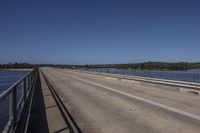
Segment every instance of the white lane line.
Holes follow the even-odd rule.
[[[135,95],[131,94],[121,91],[117,90],[107,86],[97,83],[93,82],[80,78],[67,74],[60,73],[67,76],[73,79],[77,80],[90,84],[106,89],[110,91],[112,91],[126,96],[132,98],[148,103],[152,105],[157,106],[164,109],[180,114],[186,116],[193,118],[197,120],[200,120],[200,116],[187,112],[186,112],[182,110],[171,107],[157,102],[152,101],[148,99],[143,98]]]

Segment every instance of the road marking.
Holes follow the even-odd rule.
[[[73,79],[77,80],[90,84],[106,89],[110,91],[112,91],[118,93],[122,95],[124,95],[131,98],[137,99],[137,100],[145,102],[155,106],[157,106],[164,109],[180,114],[186,116],[193,118],[197,120],[200,120],[200,116],[187,112],[186,112],[182,110],[171,107],[157,102],[152,101],[148,99],[144,98],[131,94],[121,91],[117,90],[107,86],[94,82],[80,78],[74,76],[69,74],[65,74],[61,73],[63,75],[65,75]]]

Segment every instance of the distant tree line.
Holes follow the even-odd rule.
[[[124,69],[132,69],[147,70],[183,70],[196,69],[200,69],[200,63],[191,63],[183,62],[173,63],[157,62],[152,62],[148,61],[150,62],[139,63],[131,64],[122,64],[118,66],[117,67],[117,68]]]
[[[25,63],[16,63],[12,64],[10,63],[8,64],[0,64],[0,69],[30,69],[35,67],[36,65]]]
[[[26,68],[33,68],[37,66],[44,67],[46,66],[60,68],[80,69],[88,69],[105,68],[110,68],[125,69],[129,69],[146,70],[183,70],[196,69],[200,69],[200,62],[194,63],[180,62],[176,63],[158,62],[154,62],[148,61],[150,62],[138,63],[120,64],[104,64],[86,65],[69,65],[51,64],[33,64],[23,63],[5,64],[0,64],[0,69],[9,69]]]

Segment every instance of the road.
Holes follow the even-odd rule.
[[[177,91],[142,85],[137,82],[121,80],[113,78],[87,74],[83,72],[78,72],[65,69],[41,68],[47,78],[61,98],[67,108],[82,131],[86,133],[151,133],[199,133],[200,129],[200,96],[191,94],[181,93]]]

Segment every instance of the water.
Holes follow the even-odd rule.
[[[182,81],[195,82],[199,83],[200,81],[200,70],[196,70],[180,71],[159,71],[143,70],[138,70],[122,69],[106,68],[102,69],[92,69],[89,71],[102,72],[107,73],[120,74],[134,76],[150,77],[153,78],[166,79]]]
[[[26,71],[22,71],[6,70],[0,70],[0,94],[8,88],[22,77],[28,72]],[[0,132],[1,132],[8,120],[8,98],[6,98],[6,100],[4,102],[0,103]],[[19,88],[17,91],[17,97],[19,98],[21,94],[20,91],[21,93],[20,85]]]

